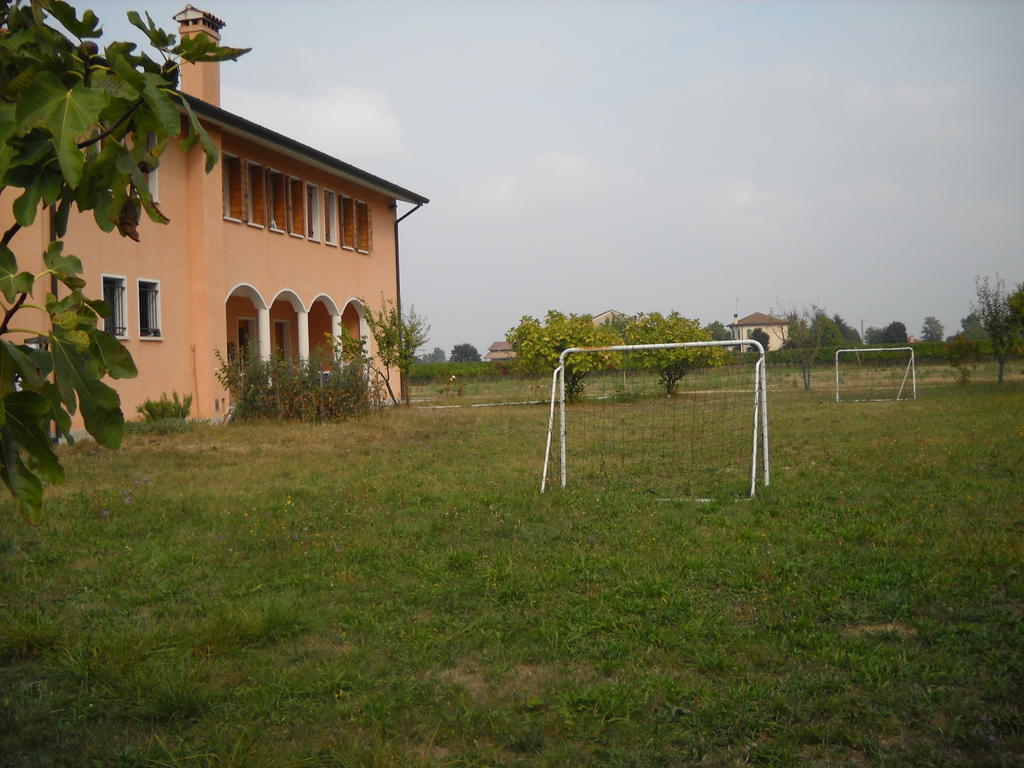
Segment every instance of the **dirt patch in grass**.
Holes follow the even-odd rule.
[[[894,634],[903,639],[909,639],[917,636],[918,633],[916,629],[897,622],[886,622],[888,623],[859,625],[852,627],[848,627],[842,631],[843,636],[848,637],[862,637],[867,635],[888,634]]]
[[[282,652],[290,653],[294,658],[308,658],[324,660],[332,660],[346,655],[352,652],[354,647],[345,638],[343,633],[331,633],[320,632],[316,633],[308,633],[292,639],[281,647]]]
[[[489,701],[493,698],[493,692],[484,672],[470,662],[465,662],[441,671],[438,676],[442,681],[456,685],[464,689],[472,700],[479,703]]]
[[[540,697],[553,681],[562,678],[562,674],[551,667],[543,665],[525,664],[515,665],[500,675],[490,675],[472,663],[468,662],[441,671],[437,676],[444,682],[457,685],[465,690],[471,700],[477,703],[490,704],[507,703],[514,700],[528,700]]]

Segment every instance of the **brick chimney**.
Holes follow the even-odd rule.
[[[197,64],[182,63],[180,87],[181,91],[216,106],[220,107],[220,85],[219,62],[206,62]],[[179,25],[179,35],[184,38],[199,34],[206,34],[216,42],[220,42],[220,30],[224,27],[224,22],[208,12],[196,8],[188,4],[183,10],[172,17]]]

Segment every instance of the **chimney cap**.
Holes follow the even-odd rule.
[[[220,31],[226,23],[209,12],[198,9],[188,3],[183,10],[171,17],[179,23],[179,32],[183,34],[193,30],[204,30],[218,40]]]

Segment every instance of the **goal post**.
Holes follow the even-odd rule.
[[[764,348],[755,340],[718,341],[579,347],[564,349],[552,374],[549,419],[541,492],[546,491],[556,463],[560,487],[566,488],[570,480],[592,486],[642,490],[661,498],[707,499],[755,495],[757,484],[768,486],[770,479],[767,397]]]
[[[852,348],[835,350],[835,365],[836,402],[877,402],[916,399],[916,372],[914,348],[907,346],[894,347]]]

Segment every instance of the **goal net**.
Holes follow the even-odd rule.
[[[548,436],[541,490],[555,483],[643,492],[659,499],[719,499],[754,496],[758,483],[769,484],[768,441],[764,349],[754,340],[727,341],[630,345],[566,349],[553,374]]]
[[[910,347],[889,347],[883,348],[839,349],[835,354],[836,402],[849,401],[892,401],[916,399],[916,376],[914,350]]]

